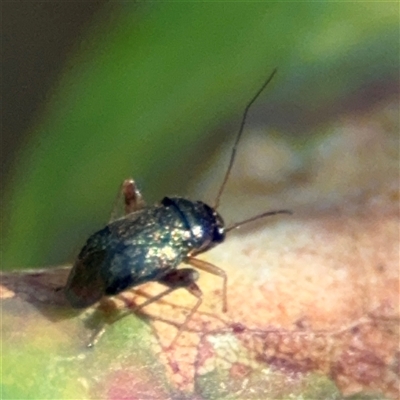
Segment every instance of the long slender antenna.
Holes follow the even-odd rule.
[[[275,211],[271,211],[262,213],[257,215],[250,218],[234,224],[226,228],[225,231],[226,232],[230,231],[250,222],[254,221],[261,218],[278,214],[294,214],[289,210],[279,210]]]
[[[243,114],[243,115],[239,131],[237,135],[236,140],[232,149],[231,157],[229,163],[228,167],[221,185],[214,204],[214,209],[217,209],[219,205],[221,196],[224,190],[230,174],[235,158],[238,144],[242,135],[247,117],[248,112],[250,108],[259,96],[272,80],[277,71],[276,67],[271,74],[247,105]]]

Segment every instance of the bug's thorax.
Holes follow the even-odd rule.
[[[194,252],[199,253],[209,249],[224,241],[225,237],[225,225],[221,216],[212,208],[206,204],[200,201],[193,201],[179,197],[165,197],[161,202],[163,206],[171,208],[179,215],[190,235],[190,242]]]

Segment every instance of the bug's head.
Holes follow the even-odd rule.
[[[207,218],[211,226],[210,233],[211,231],[211,243],[214,245],[218,244],[224,241],[225,237],[225,225],[224,221],[221,216],[216,210],[204,203],[199,201],[198,205],[204,208],[204,212],[207,216]]]
[[[191,236],[190,240],[197,253],[207,250],[224,241],[225,237],[225,224],[219,213],[211,207],[200,201],[192,201],[182,198],[175,197],[173,198],[165,197],[162,201],[162,205],[172,207],[180,216],[187,229],[190,231]]]

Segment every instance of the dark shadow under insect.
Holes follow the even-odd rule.
[[[222,218],[217,211],[218,206],[234,162],[238,144],[242,134],[249,109],[276,73],[275,69],[245,108],[240,128],[233,147],[229,164],[213,207],[199,201],[193,201],[179,197],[165,197],[159,205],[146,206],[141,194],[132,179],[128,179],[123,182],[117,201],[123,194],[125,205],[125,217],[116,219],[113,211],[109,224],[99,231],[90,236],[80,253],[70,273],[65,291],[69,303],[75,308],[87,308],[104,297],[116,295],[128,289],[153,280],[166,286],[166,290],[144,302],[135,309],[136,311],[180,288],[184,288],[197,298],[197,302],[180,327],[170,346],[174,344],[202,302],[202,292],[196,283],[199,273],[193,268],[176,269],[182,262],[199,269],[221,277],[223,281],[222,299],[223,303],[223,311],[227,312],[227,275],[223,270],[210,263],[196,258],[195,256],[206,251],[223,242],[227,232],[249,222],[272,215],[285,213],[290,214],[288,210],[269,211],[226,227]],[[103,332],[102,328],[95,335],[90,345],[95,343]]]

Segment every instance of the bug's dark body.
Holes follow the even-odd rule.
[[[198,201],[194,202],[183,198],[164,198],[161,204],[151,207],[145,207],[109,224],[104,228],[90,236],[80,253],[69,276],[65,292],[68,299],[72,306],[76,308],[83,308],[92,305],[105,295],[115,295],[129,288],[151,281],[160,281],[168,273],[179,265],[189,254],[198,253],[208,249],[223,241],[225,236],[223,220],[216,211],[204,203]]]
[[[115,220],[89,238],[80,253],[70,273],[65,290],[65,294],[71,305],[76,308],[90,307],[104,296],[115,295],[129,288],[154,280],[167,287],[167,289],[143,302],[134,309],[138,310],[180,288],[184,288],[198,300],[180,327],[170,346],[172,346],[202,302],[202,291],[196,283],[199,276],[197,269],[219,276],[223,280],[222,291],[222,311],[227,312],[227,275],[225,271],[206,261],[193,257],[223,242],[226,233],[247,223],[269,216],[279,214],[290,214],[289,210],[281,210],[265,212],[226,227],[217,210],[234,162],[238,144],[241,137],[249,108],[272,79],[276,72],[275,69],[245,108],[241,124],[232,149],[231,156],[224,178],[215,199],[213,208],[200,201],[192,201],[177,197],[171,198],[165,197],[160,204],[152,207],[146,207],[140,192],[132,179],[126,179],[121,186],[121,193],[124,197],[125,205],[125,217]],[[100,329],[94,336],[89,346],[93,346],[105,329]],[[183,262],[197,268],[176,268]]]

